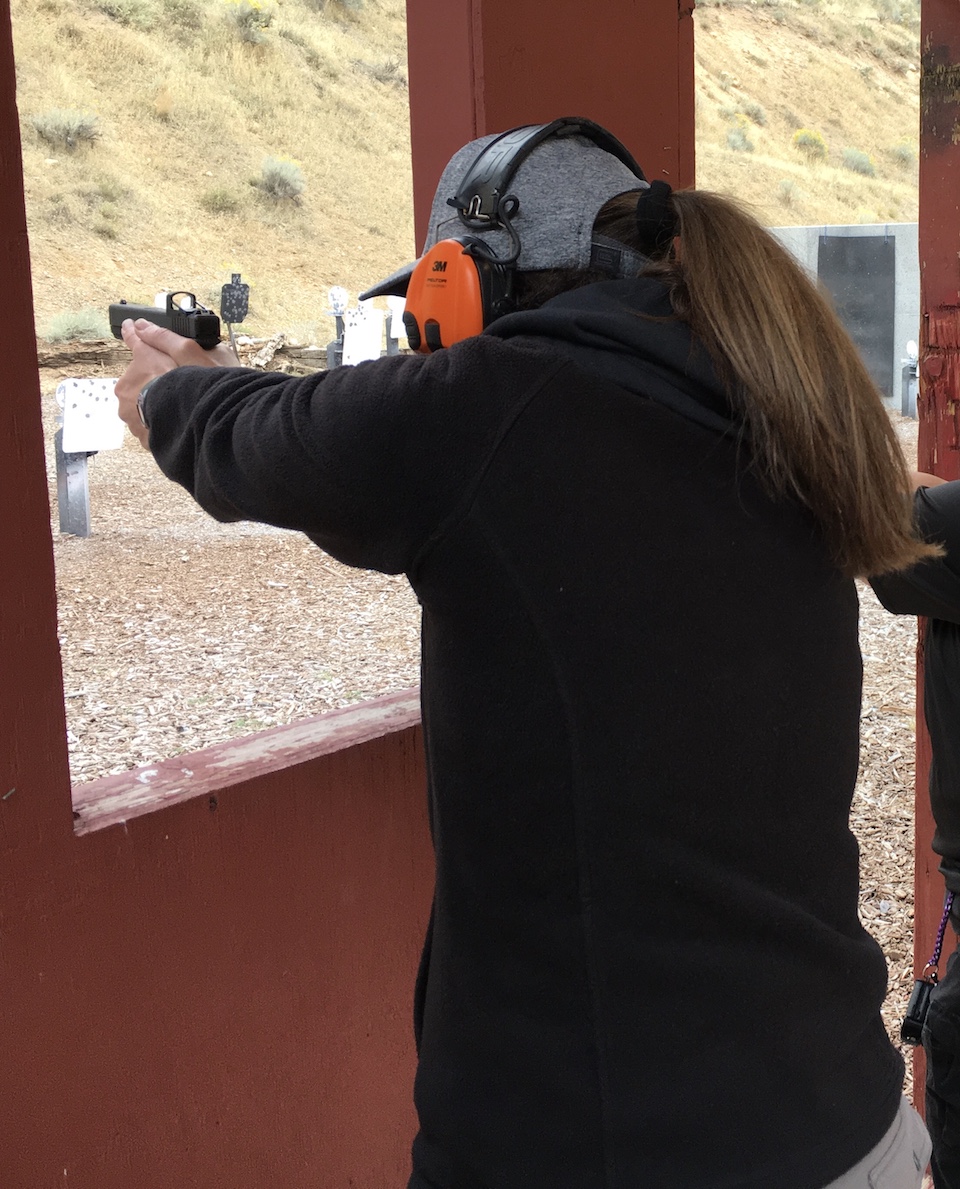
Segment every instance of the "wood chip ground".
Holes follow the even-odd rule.
[[[58,535],[52,441],[55,423],[54,387],[73,366],[57,359],[42,374],[69,749],[74,782],[81,782],[417,684],[419,608],[404,579],[350,570],[324,555],[299,534],[252,525],[219,526],[160,474],[150,458],[129,436],[123,449],[94,456],[89,463],[93,534],[88,540]],[[862,760],[852,824],[861,845],[861,916],[888,956],[890,978],[883,1018],[895,1039],[912,983],[915,620],[886,615],[866,585],[860,590],[865,678],[862,723]],[[917,423],[893,415],[909,461],[916,458]]]

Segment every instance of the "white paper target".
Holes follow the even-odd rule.
[[[56,399],[63,411],[62,449],[64,453],[80,453],[121,448],[123,443],[125,427],[118,414],[118,405],[115,390],[116,378],[83,378],[62,380],[56,391]]]
[[[384,318],[384,312],[365,303],[358,308],[346,311],[344,315],[344,329],[342,363],[346,365],[353,365],[368,360],[377,359],[381,356]]]

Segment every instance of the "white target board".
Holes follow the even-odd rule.
[[[359,308],[346,311],[344,315],[343,351],[342,364],[349,365],[380,358],[384,324],[384,312],[366,303],[362,303]]]
[[[62,449],[65,454],[101,451],[120,448],[123,443],[125,427],[118,414],[118,403],[115,393],[116,378],[79,378],[62,380],[56,391],[56,399],[62,410],[63,426]]]

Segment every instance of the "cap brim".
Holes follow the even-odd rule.
[[[365,300],[380,296],[396,296],[405,297],[407,292],[410,278],[417,262],[413,262],[391,274],[379,283],[359,294],[359,300]]]

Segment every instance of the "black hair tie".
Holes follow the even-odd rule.
[[[651,183],[648,189],[641,192],[636,205],[636,221],[639,251],[646,256],[652,258],[663,256],[678,233],[678,222],[671,203],[672,189],[668,183],[657,179]]]

